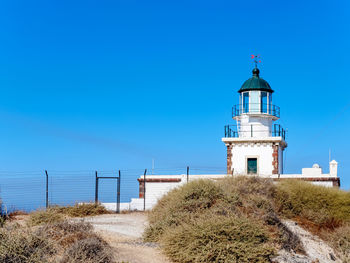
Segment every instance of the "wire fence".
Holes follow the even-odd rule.
[[[176,167],[178,168],[136,169],[116,170],[104,171],[83,170],[77,171],[60,171],[50,170],[22,172],[10,172],[0,171],[0,199],[2,203],[0,211],[7,213],[13,211],[20,210],[29,212],[38,209],[44,209],[47,207],[57,205],[63,206],[86,202],[116,203],[116,211],[120,212],[120,203],[126,203],[130,202],[132,198],[140,198],[140,183],[138,179],[150,176],[158,176],[187,175],[187,177],[203,174],[226,174],[226,168],[218,167]]]

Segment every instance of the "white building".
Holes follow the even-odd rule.
[[[149,209],[153,207],[161,197],[169,191],[186,183],[189,181],[199,179],[206,179],[219,180],[227,176],[244,175],[251,175],[271,178],[273,181],[288,179],[296,179],[309,181],[315,184],[330,187],[340,187],[340,180],[337,174],[337,167],[338,163],[334,160],[329,163],[329,174],[324,174],[321,168],[315,163],[312,168],[303,168],[301,174],[283,174],[283,151],[287,148],[286,136],[286,132],[280,125],[275,123],[280,117],[280,108],[272,103],[272,97],[273,91],[268,83],[264,79],[260,78],[259,70],[256,66],[253,70],[253,76],[243,83],[242,87],[239,90],[239,103],[233,107],[232,116],[236,123],[235,125],[229,125],[225,126],[225,137],[221,139],[225,144],[227,148],[227,174],[188,175],[160,175],[142,176],[138,179],[139,185],[139,198],[133,198],[130,203],[125,203],[121,205],[121,210],[138,210]],[[107,208],[114,209],[116,204],[105,204]]]

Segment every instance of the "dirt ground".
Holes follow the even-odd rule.
[[[147,218],[146,214],[139,212],[134,213],[124,214],[111,214],[84,218],[84,221],[89,222],[94,226],[96,232],[98,232],[112,247],[115,252],[116,259],[120,262],[124,261],[131,263],[171,263],[162,253],[157,244],[151,243],[144,243],[141,238],[144,230],[147,225]]]

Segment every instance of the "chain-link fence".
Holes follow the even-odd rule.
[[[3,206],[3,211],[12,211],[17,210],[30,211],[38,209],[43,209],[48,206],[59,205],[72,205],[78,203],[87,202],[116,203],[116,211],[120,211],[120,203],[126,203],[130,202],[132,198],[144,198],[142,191],[147,191],[147,184],[142,184],[142,179],[152,175],[157,177],[181,175],[186,176],[188,180],[197,175],[206,174],[226,174],[226,168],[210,167],[177,167],[179,168],[150,169],[137,169],[102,171],[57,171],[49,170],[25,172],[0,172],[0,196]]]

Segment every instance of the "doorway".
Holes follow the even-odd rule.
[[[247,158],[247,173],[250,174],[257,174],[257,158]]]

